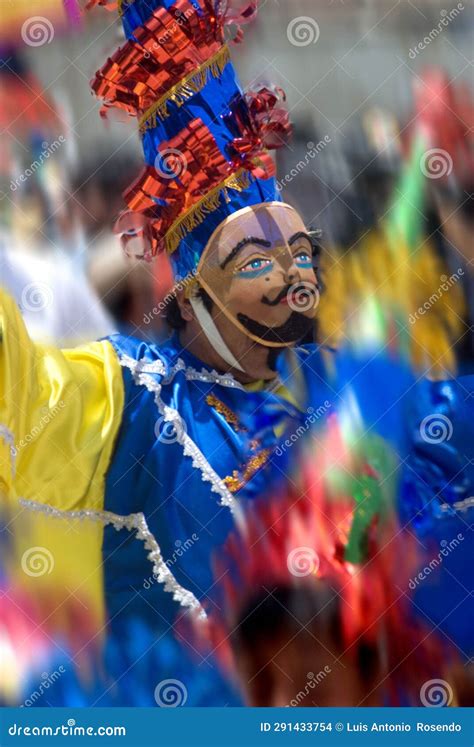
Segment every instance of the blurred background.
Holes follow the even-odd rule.
[[[245,88],[271,83],[283,87],[294,128],[293,140],[277,152],[278,175],[283,197],[300,209],[308,225],[322,230],[325,252],[334,259],[349,253],[386,212],[407,160],[415,126],[422,119],[428,74],[430,95],[439,93],[446,108],[432,128],[430,144],[448,154],[448,163],[435,163],[427,178],[426,201],[418,206],[426,230],[449,267],[459,265],[459,255],[468,269],[462,283],[472,283],[472,175],[463,148],[467,140],[472,154],[472,72],[473,6],[467,2],[449,3],[433,0],[262,0],[257,21],[246,28],[243,44],[233,46],[233,57]],[[93,74],[124,39],[116,13],[100,7],[84,13],[84,3],[57,0],[3,0],[0,27],[1,60],[0,77],[0,212],[2,280],[17,297],[32,334],[66,344],[120,330],[156,339],[165,333],[161,311],[172,280],[164,257],[150,265],[124,258],[111,228],[124,205],[121,193],[140,171],[142,159],[135,119],[120,122],[113,112],[105,119],[100,117],[100,105],[88,86]],[[467,289],[467,320],[472,319],[472,284]]]

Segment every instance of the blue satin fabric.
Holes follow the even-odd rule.
[[[209,602],[213,583],[212,556],[224,542],[235,525],[230,509],[220,505],[220,497],[202,477],[202,473],[183,452],[183,447],[164,429],[152,392],[135,383],[129,370],[124,367],[125,401],[123,419],[111,465],[106,478],[105,510],[122,515],[143,512],[149,527],[159,544],[164,559],[172,561],[170,568],[179,583],[194,594],[205,607]],[[256,412],[261,411],[262,446],[277,445],[283,433],[269,435],[271,423],[286,424],[289,433],[294,432],[305,415],[281,397],[263,392],[249,392],[200,381],[189,381],[181,370],[167,384],[160,374],[152,374],[154,381],[162,384],[160,396],[165,404],[177,410],[184,421],[187,433],[220,477],[230,476],[248,461],[250,440],[256,435],[245,430],[254,419]],[[180,607],[152,576],[152,566],[143,543],[125,529],[118,531],[109,525],[104,531],[103,548],[106,604],[112,641],[119,641],[128,635],[132,620],[139,620],[152,632],[157,651],[174,649],[176,645],[172,627]],[[182,673],[188,692],[189,704],[198,702],[200,692],[206,692],[207,705],[236,705],[240,702],[232,687],[222,680],[217,665],[212,660],[191,662],[183,653]],[[169,372],[179,359],[197,371],[206,370],[201,362],[182,349],[176,339],[161,347],[115,335],[110,340],[119,357],[128,356],[134,360],[161,361]],[[266,466],[259,470],[238,495],[243,500],[250,500],[263,492],[276,468],[270,459]],[[315,348],[298,353],[304,378],[323,377],[321,359]],[[210,393],[215,396],[237,415],[243,430],[237,430],[205,400]],[[130,657],[130,664],[138,679],[142,656],[147,656],[146,635],[134,642],[134,655]],[[176,677],[175,657],[168,658],[154,654],[160,662],[156,676],[159,680]],[[282,360],[281,377],[291,386],[292,376]],[[189,548],[178,557],[177,550],[196,537]],[[320,397],[327,397],[320,385]],[[275,456],[281,467],[281,457]]]
[[[402,522],[410,525],[424,547],[426,562],[421,565],[420,571],[455,539],[462,538],[453,549],[449,551],[436,568],[431,567],[423,580],[418,582],[414,591],[414,610],[431,625],[436,625],[458,648],[460,655],[467,659],[474,655],[474,589],[472,567],[474,555],[474,505],[462,511],[453,506],[474,497],[474,374],[446,382],[422,382],[415,387],[408,425],[411,446],[405,465],[399,503]],[[428,442],[422,436],[426,429],[422,424],[429,415],[431,423],[438,421],[445,429],[446,439],[435,443]]]
[[[183,370],[166,380],[179,359],[196,371],[208,370],[174,340],[160,347],[117,335],[110,339],[119,357],[127,356],[135,360],[162,361],[167,375],[150,374],[161,387],[161,401],[179,412],[187,432],[219,477],[230,476],[248,462],[250,442],[257,435],[261,445],[276,451],[236,495],[241,503],[266,493],[270,497],[297,450],[280,448],[303,425],[309,435],[308,412],[323,412],[316,422],[319,428],[327,415],[339,409],[349,388],[356,395],[366,427],[384,437],[401,457],[399,508],[401,520],[411,527],[425,547],[438,552],[442,538],[448,542],[461,530],[466,539],[414,595],[414,613],[434,622],[467,654],[472,648],[470,626],[473,604],[464,590],[471,588],[469,522],[473,513],[439,512],[440,503],[453,502],[474,493],[474,440],[471,435],[474,422],[474,377],[436,384],[425,380],[417,383],[411,374],[393,361],[374,358],[363,365],[360,359],[342,354],[336,357],[335,375],[328,379],[319,351],[313,346],[297,349],[293,363],[282,356],[279,363],[281,379],[295,396],[306,394],[299,410],[276,394],[243,390],[186,378]],[[142,512],[177,580],[206,607],[213,604],[213,557],[235,526],[234,519],[190,457],[183,454],[183,448],[163,426],[152,392],[135,383],[129,370],[124,367],[125,403],[123,420],[106,483],[105,509],[121,515]],[[127,531],[106,527],[104,535],[104,556],[106,601],[111,628],[118,642],[130,626],[130,619],[139,619],[157,640],[155,656],[160,679],[174,676],[176,660],[162,655],[161,646],[173,651],[176,644],[172,627],[180,607],[152,576],[152,568],[144,544]],[[207,705],[239,704],[238,696],[223,679],[215,662],[189,661],[183,653],[183,674],[192,702],[197,702],[192,693],[203,691],[212,699]],[[453,424],[452,438],[443,444],[419,443],[420,424],[424,416],[448,412]],[[237,416],[241,430],[237,430],[205,400],[212,393]],[[131,663],[146,654],[143,638],[135,642]],[[192,538],[198,538],[178,557],[177,550]]]
[[[348,350],[340,350],[336,357],[336,375],[331,383],[343,400],[349,389],[357,401],[366,431],[381,436],[399,457],[397,505],[401,524],[417,537],[421,559],[420,572],[434,559],[442,558],[436,567],[432,566],[424,579],[415,583],[406,591],[412,595],[414,614],[424,619],[430,629],[434,627],[457,647],[462,658],[470,658],[474,653],[474,607],[472,561],[474,554],[474,506],[462,510],[454,506],[474,497],[474,375],[462,376],[451,380],[436,382],[416,376],[403,360],[380,352],[370,356],[357,357]],[[440,552],[461,534],[462,540],[445,556]]]
[[[168,116],[158,122],[156,126],[148,130],[143,134],[142,141],[145,159],[148,164],[153,166],[157,157],[159,147],[165,142],[179,135],[194,119],[199,118],[212,133],[221,152],[228,158],[227,147],[235,137],[239,136],[239,132],[231,131],[227,120],[215,114],[227,113],[229,109],[229,102],[242,92],[236,80],[236,74],[233,66],[229,61],[219,77],[209,76],[209,80],[202,90],[196,93],[180,106],[169,100],[168,105]]]
[[[178,581],[203,601],[212,582],[210,558],[215,548],[221,545],[234,525],[230,510],[219,505],[221,496],[211,490],[211,483],[202,480],[202,474],[189,456],[183,456],[183,448],[165,428],[151,392],[135,383],[129,370],[124,368],[126,404],[118,440],[106,484],[105,509],[123,515],[144,511],[151,530],[159,542],[165,559],[173,557],[179,543],[184,544],[195,532],[200,538],[173,566],[172,570]],[[283,437],[264,427],[266,413],[271,411],[274,422],[285,423],[290,433],[304,416],[289,402],[267,392],[254,392],[198,381],[187,381],[183,371],[178,371],[169,384],[163,384],[160,395],[164,404],[177,410],[184,422],[187,434],[199,448],[210,465],[222,479],[246,465],[250,454],[248,446],[257,433],[244,430],[254,421],[256,412],[261,412],[262,446],[275,448]],[[125,543],[125,551],[113,556],[113,565],[121,564],[120,572],[112,574],[107,585],[111,593],[111,608],[122,607],[140,573],[144,581],[152,572],[142,545],[130,537]],[[110,339],[119,356],[127,355],[135,360],[162,361],[169,372],[179,359],[197,371],[208,371],[201,362],[182,349],[176,341],[161,347],[116,335]],[[244,499],[250,499],[262,492],[272,470],[270,461],[245,485]],[[206,396],[213,394],[237,416],[242,429],[237,431],[217,410],[206,402]],[[322,378],[322,367],[317,350],[311,350],[310,356],[304,358],[303,372],[308,377],[313,376],[313,369],[319,369]],[[156,583],[147,596],[148,601],[159,600],[160,610],[165,603],[167,612],[176,607],[168,594],[164,601]],[[125,539],[113,530],[107,533],[106,556]],[[159,374],[151,374],[157,384],[164,380]],[[282,372],[282,378],[289,380],[289,372]],[[123,558],[133,554],[133,563]]]

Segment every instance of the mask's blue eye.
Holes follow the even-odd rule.
[[[272,259],[266,258],[256,258],[251,260],[245,265],[238,270],[238,276],[248,278],[258,277],[260,275],[272,271],[273,263]]]
[[[310,254],[306,250],[302,250],[295,255],[296,262],[299,266],[304,267],[312,267],[312,259]]]

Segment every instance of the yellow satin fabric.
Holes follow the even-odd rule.
[[[105,476],[110,462],[123,411],[124,395],[121,367],[110,342],[96,342],[74,349],[61,351],[53,347],[34,344],[29,337],[17,306],[7,293],[0,289],[0,498],[6,498],[17,551],[18,581],[31,586],[33,594],[46,586],[60,598],[72,593],[92,604],[91,612],[102,614],[102,561],[101,550],[103,527],[95,522],[52,518],[47,515],[26,510],[17,503],[20,498],[65,511],[102,510],[104,505]],[[35,554],[45,562],[46,572],[30,576],[27,563],[31,549],[36,547],[41,549]]]

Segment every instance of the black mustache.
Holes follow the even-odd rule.
[[[272,307],[278,305],[285,296],[292,290],[295,294],[301,291],[305,293],[310,293],[315,296],[317,293],[304,284],[296,285],[292,284],[286,286],[278,295],[274,300],[270,300],[265,296],[262,297],[261,302],[267,305]]]

